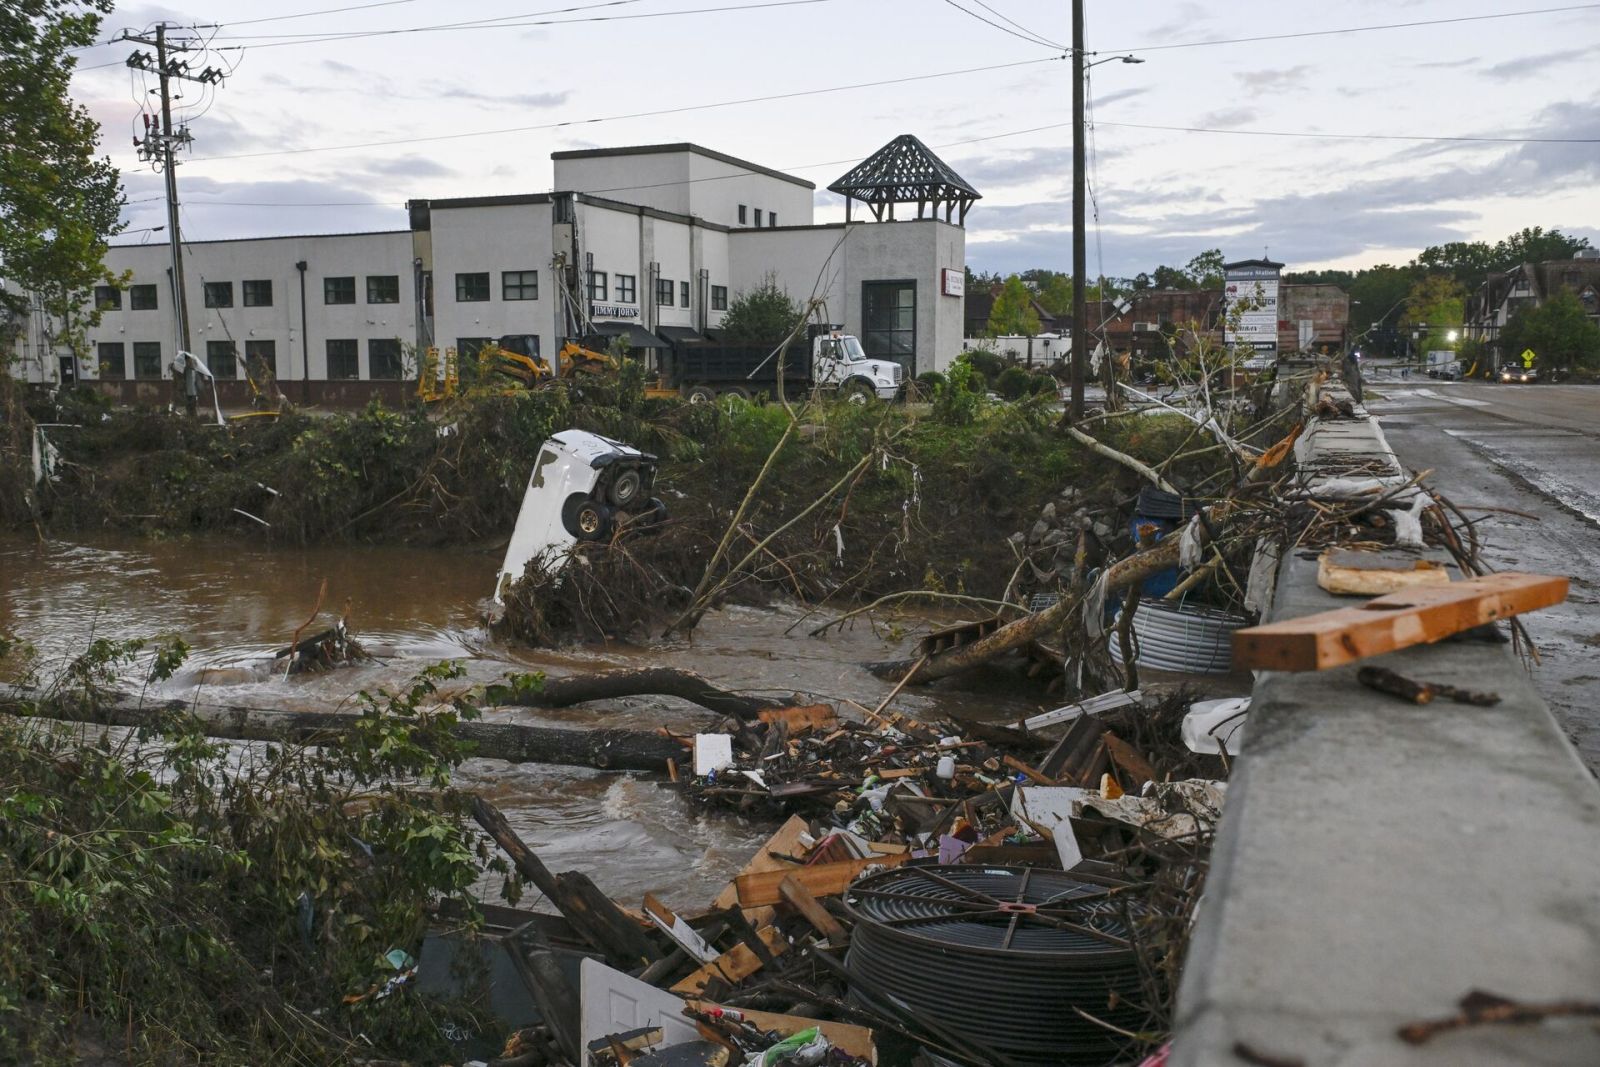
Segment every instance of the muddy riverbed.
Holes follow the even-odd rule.
[[[695,670],[733,690],[876,702],[891,688],[858,667],[859,662],[903,656],[919,632],[913,621],[892,629],[859,622],[821,639],[806,635],[826,614],[795,625],[807,613],[801,607],[731,608],[708,615],[693,637],[647,648],[619,645],[551,651],[511,648],[493,638],[480,621],[499,558],[479,552],[391,547],[275,548],[236,539],[139,540],[119,538],[36,541],[0,534],[0,629],[32,643],[48,661],[76,654],[95,636],[124,639],[176,632],[194,648],[186,669],[156,695],[287,709],[332,709],[360,690],[400,684],[423,665],[445,659],[462,661],[470,682],[496,681],[508,672],[539,670],[555,675],[617,667],[665,664]],[[493,798],[554,870],[585,869],[604,890],[632,904],[650,889],[677,906],[699,906],[739,868],[771,831],[772,825],[692,812],[670,791],[647,777],[474,760],[463,768],[461,783]],[[354,626],[374,662],[321,675],[283,679],[266,664],[306,619],[323,578],[328,579],[324,623],[349,599]],[[673,699],[640,698],[556,711],[492,713],[524,721],[570,726],[607,725],[692,729],[708,722],[707,712]],[[1043,695],[987,678],[962,689],[907,691],[895,705],[913,714],[938,710],[980,718],[1014,717],[1046,706]]]

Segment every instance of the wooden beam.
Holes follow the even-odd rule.
[[[1564,577],[1505,572],[1445,585],[1419,587],[1378,597],[1358,607],[1339,609],[1236,631],[1233,637],[1233,663],[1235,668],[1299,671],[1321,670],[1420,644],[1432,643],[1479,626],[1564,602],[1570,582]]]
[[[735,882],[739,905],[744,909],[776,904],[784,899],[780,888],[785,878],[793,876],[814,896],[832,896],[844,892],[860,873],[868,867],[876,865],[895,866],[910,858],[907,853],[899,855],[877,855],[868,858],[825,863],[783,871],[764,872],[739,876]]]
[[[844,928],[791,872],[779,885],[779,891],[784,902],[792,907],[819,933],[825,937],[831,946],[841,948],[848,944],[849,934]]]
[[[671,987],[672,992],[687,996],[701,993],[713,979],[722,979],[734,986],[762,968],[764,962],[749,946],[740,943],[699,968]],[[774,926],[761,927],[758,935],[772,956],[779,956],[788,950],[789,944],[780,931]]]

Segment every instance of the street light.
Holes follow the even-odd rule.
[[[1456,342],[1459,335],[1457,330],[1451,329],[1447,334],[1447,340],[1452,343]]]
[[[1112,56],[1085,63],[1086,57],[1091,54],[1084,47],[1083,0],[1072,0],[1073,124],[1073,287],[1072,310],[1071,385],[1070,401],[1066,416],[1068,423],[1080,420],[1084,413],[1084,390],[1087,362],[1088,327],[1086,302],[1085,165],[1085,94],[1086,72],[1094,66],[1113,61],[1136,65],[1145,61],[1133,55]]]

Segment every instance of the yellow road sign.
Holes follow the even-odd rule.
[[[1520,354],[1525,367],[1532,367],[1536,357],[1534,352],[1531,348],[1525,350]]]

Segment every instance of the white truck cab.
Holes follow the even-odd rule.
[[[858,338],[835,329],[816,333],[812,340],[812,364],[814,380],[820,385],[836,387],[848,394],[864,397],[870,394],[885,400],[895,399],[903,382],[903,366],[893,361],[872,359],[867,356]]]

